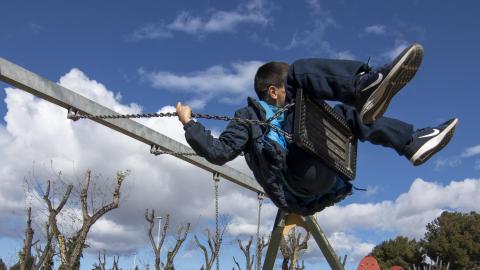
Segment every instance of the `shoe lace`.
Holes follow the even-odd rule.
[[[367,71],[368,72],[372,70],[372,68],[369,64],[371,59],[371,56],[369,56],[366,63]]]
[[[414,134],[418,134],[424,132],[422,131],[427,131],[433,129],[430,127],[426,127],[422,128],[415,130]]]

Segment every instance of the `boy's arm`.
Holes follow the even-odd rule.
[[[179,103],[177,106],[177,111],[180,121],[184,124],[185,136],[187,141],[196,153],[208,160],[210,162],[218,165],[222,165],[238,156],[242,152],[249,140],[249,134],[248,127],[243,124],[235,122],[230,122],[226,129],[221,134],[218,139],[213,137],[210,130],[205,129],[203,125],[195,121],[191,120],[191,109],[187,106],[183,106]],[[238,111],[235,116],[239,118]]]

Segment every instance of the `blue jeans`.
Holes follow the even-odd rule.
[[[290,65],[285,84],[286,94],[286,103],[290,102],[295,96],[297,88],[301,88],[312,97],[319,100],[338,101],[342,103],[335,106],[334,110],[346,120],[355,136],[361,141],[367,141],[373,144],[394,149],[399,155],[403,155],[405,146],[412,138],[413,129],[412,125],[393,118],[381,117],[371,124],[363,124],[356,109],[352,106],[356,96],[354,82],[357,74],[368,69],[367,65],[361,62],[348,60],[336,60],[312,58],[299,60]],[[330,191],[336,184],[338,176],[335,172],[295,145],[291,144],[287,158],[287,163],[289,174],[290,185],[300,192],[308,194],[323,194]],[[286,130],[293,130],[293,116],[289,115]]]

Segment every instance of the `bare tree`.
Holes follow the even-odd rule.
[[[264,236],[261,237],[257,238],[257,270],[258,270],[262,269],[262,260],[263,250],[269,245],[270,241],[270,236],[269,238],[268,236],[266,241]]]
[[[95,211],[90,215],[88,208],[88,193],[91,177],[91,171],[89,170],[85,173],[85,177],[81,187],[80,199],[82,212],[82,225],[79,230],[75,232],[72,236],[67,239],[60,231],[57,224],[57,216],[66,203],[71,193],[73,187],[71,184],[67,186],[67,189],[62,198],[58,207],[54,208],[49,196],[50,194],[50,181],[48,181],[46,190],[43,198],[48,207],[49,215],[49,225],[55,238],[57,240],[60,252],[60,256],[62,264],[59,269],[79,269],[82,252],[85,247],[85,242],[89,231],[92,225],[100,218],[111,210],[118,208],[120,200],[120,189],[122,184],[128,173],[129,172],[117,172],[116,179],[116,184],[113,192],[112,201],[108,204],[104,205]]]
[[[113,256],[113,264],[111,270],[121,270],[121,267],[120,269],[118,265],[119,257],[120,256]]]
[[[14,269],[27,270],[42,269],[46,270],[51,268],[51,264],[53,256],[53,250],[51,250],[51,237],[47,237],[46,243],[46,247],[42,251],[40,241],[33,242],[34,231],[32,228],[31,207],[26,208],[26,224],[24,244],[22,250],[19,255],[19,263],[12,267]],[[32,248],[34,248],[36,252],[36,256],[32,256]],[[48,221],[46,228],[48,234],[49,230]],[[46,263],[50,258],[50,263],[46,264]]]
[[[33,240],[34,230],[32,229],[31,222],[31,207],[26,208],[26,223],[25,236],[23,248],[21,252],[20,253],[20,270],[29,270],[33,268],[35,263],[31,252],[33,244]]]
[[[251,236],[247,243],[244,246],[241,240],[237,239],[238,243],[239,246],[243,253],[245,257],[245,270],[252,270],[253,268],[253,264],[255,256],[250,253],[250,248],[253,241],[253,236]],[[236,260],[234,256],[233,259],[238,269],[239,270],[241,270],[241,268],[239,264]]]
[[[186,227],[182,225],[178,230],[175,239],[176,239],[176,243],[174,247],[170,250],[167,253],[167,260],[164,269],[169,270],[173,270],[175,269],[174,264],[174,259],[178,252],[180,248],[186,239],[188,234],[189,233],[191,224],[187,223]]]
[[[284,259],[282,263],[282,270],[300,270],[304,269],[304,264],[302,260],[302,266],[298,266],[298,261],[301,250],[307,249],[307,244],[310,234],[307,232],[306,236],[302,240],[301,233],[296,234],[295,227],[288,233],[288,239],[286,240],[282,237],[280,244],[280,249]]]
[[[104,250],[103,253],[99,252],[98,255],[98,262],[96,263],[94,263],[93,268],[92,270],[106,270],[106,254]],[[118,263],[119,261],[119,256],[113,256],[113,260],[112,267],[108,269],[111,270],[120,270]]]
[[[1,258],[0,259],[0,270],[7,270],[7,268],[5,264]]]
[[[48,223],[52,234],[56,239],[58,243],[60,250],[62,258],[62,262],[67,260],[66,253],[66,247],[65,238],[58,228],[57,223],[57,216],[62,210],[71,194],[72,188],[73,190],[73,185],[71,184],[68,185],[65,192],[62,197],[57,207],[55,207],[50,199],[51,184],[50,180],[47,182],[47,186],[43,198],[47,205],[49,214],[48,217]]]
[[[247,244],[245,245],[239,240],[237,239],[239,246],[243,253],[245,257],[246,262],[245,265],[245,269],[248,270],[252,270],[253,268],[253,264],[255,260],[256,257],[257,264],[256,266],[258,270],[262,268],[262,254],[265,247],[268,247],[269,243],[269,239],[268,237],[265,241],[265,237],[257,237],[256,250],[257,255],[252,255],[250,252],[251,245],[253,241],[253,236],[251,236]],[[233,257],[234,262],[238,269],[239,270],[241,270],[241,268],[235,257]]]
[[[145,214],[145,218],[148,224],[147,234],[149,238],[155,257],[155,261],[154,265],[156,270],[160,270],[161,268],[161,263],[160,252],[164,242],[169,224],[169,215],[166,215],[166,219],[161,233],[161,237],[159,241],[160,242],[156,244],[154,240],[153,234],[153,230],[155,223],[155,210],[154,212],[153,208],[149,215],[149,213],[148,209],[146,209]]]
[[[222,243],[224,233],[227,227],[225,224],[219,231],[219,232],[214,235],[212,235],[209,229],[206,229],[207,237],[207,242],[209,249],[208,251],[205,245],[201,244],[196,235],[194,237],[195,242],[202,251],[204,255],[205,264],[200,268],[203,270],[209,270],[212,268],[213,264],[219,255],[220,247]]]
[[[41,270],[53,269],[53,258],[55,255],[55,249],[52,241],[53,239],[53,233],[51,229],[50,230],[50,225],[48,221],[45,224],[45,231],[46,235],[45,240],[45,245],[42,250],[41,242],[37,242],[34,246],[35,251],[36,249],[36,258],[37,256],[35,267],[36,270],[43,269]]]
[[[450,268],[450,262],[447,262],[444,266],[444,262],[437,256],[436,260],[424,265],[418,266],[417,267],[414,263],[412,266],[413,267],[408,267],[408,269],[417,270],[422,270],[426,269],[431,270],[449,270]],[[476,267],[474,266],[473,268],[469,268],[469,269],[474,270],[480,269],[480,267]],[[392,269],[394,268],[393,266]]]
[[[106,270],[105,266],[106,264],[106,255],[104,250],[103,252],[103,257],[101,253],[100,251],[98,254],[98,264],[96,263],[94,263],[93,268],[94,266],[93,270]],[[102,259],[103,258],[103,261]]]
[[[153,250],[155,255],[155,269],[158,270],[162,268],[170,270],[174,269],[174,259],[187,237],[190,230],[191,224],[187,222],[186,226],[182,225],[178,230],[175,237],[176,242],[174,247],[168,250],[167,254],[166,263],[164,264],[161,262],[160,253],[162,247],[165,240],[170,223],[170,215],[167,214],[163,226],[160,239],[158,244],[155,244],[153,234],[153,230],[155,223],[155,212],[152,208],[151,212],[146,208],[145,217],[148,224],[147,233]]]

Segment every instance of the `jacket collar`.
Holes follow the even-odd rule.
[[[251,97],[248,97],[247,100],[248,106],[252,108],[259,117],[260,120],[265,120],[266,118],[266,114],[265,110],[258,101]]]

